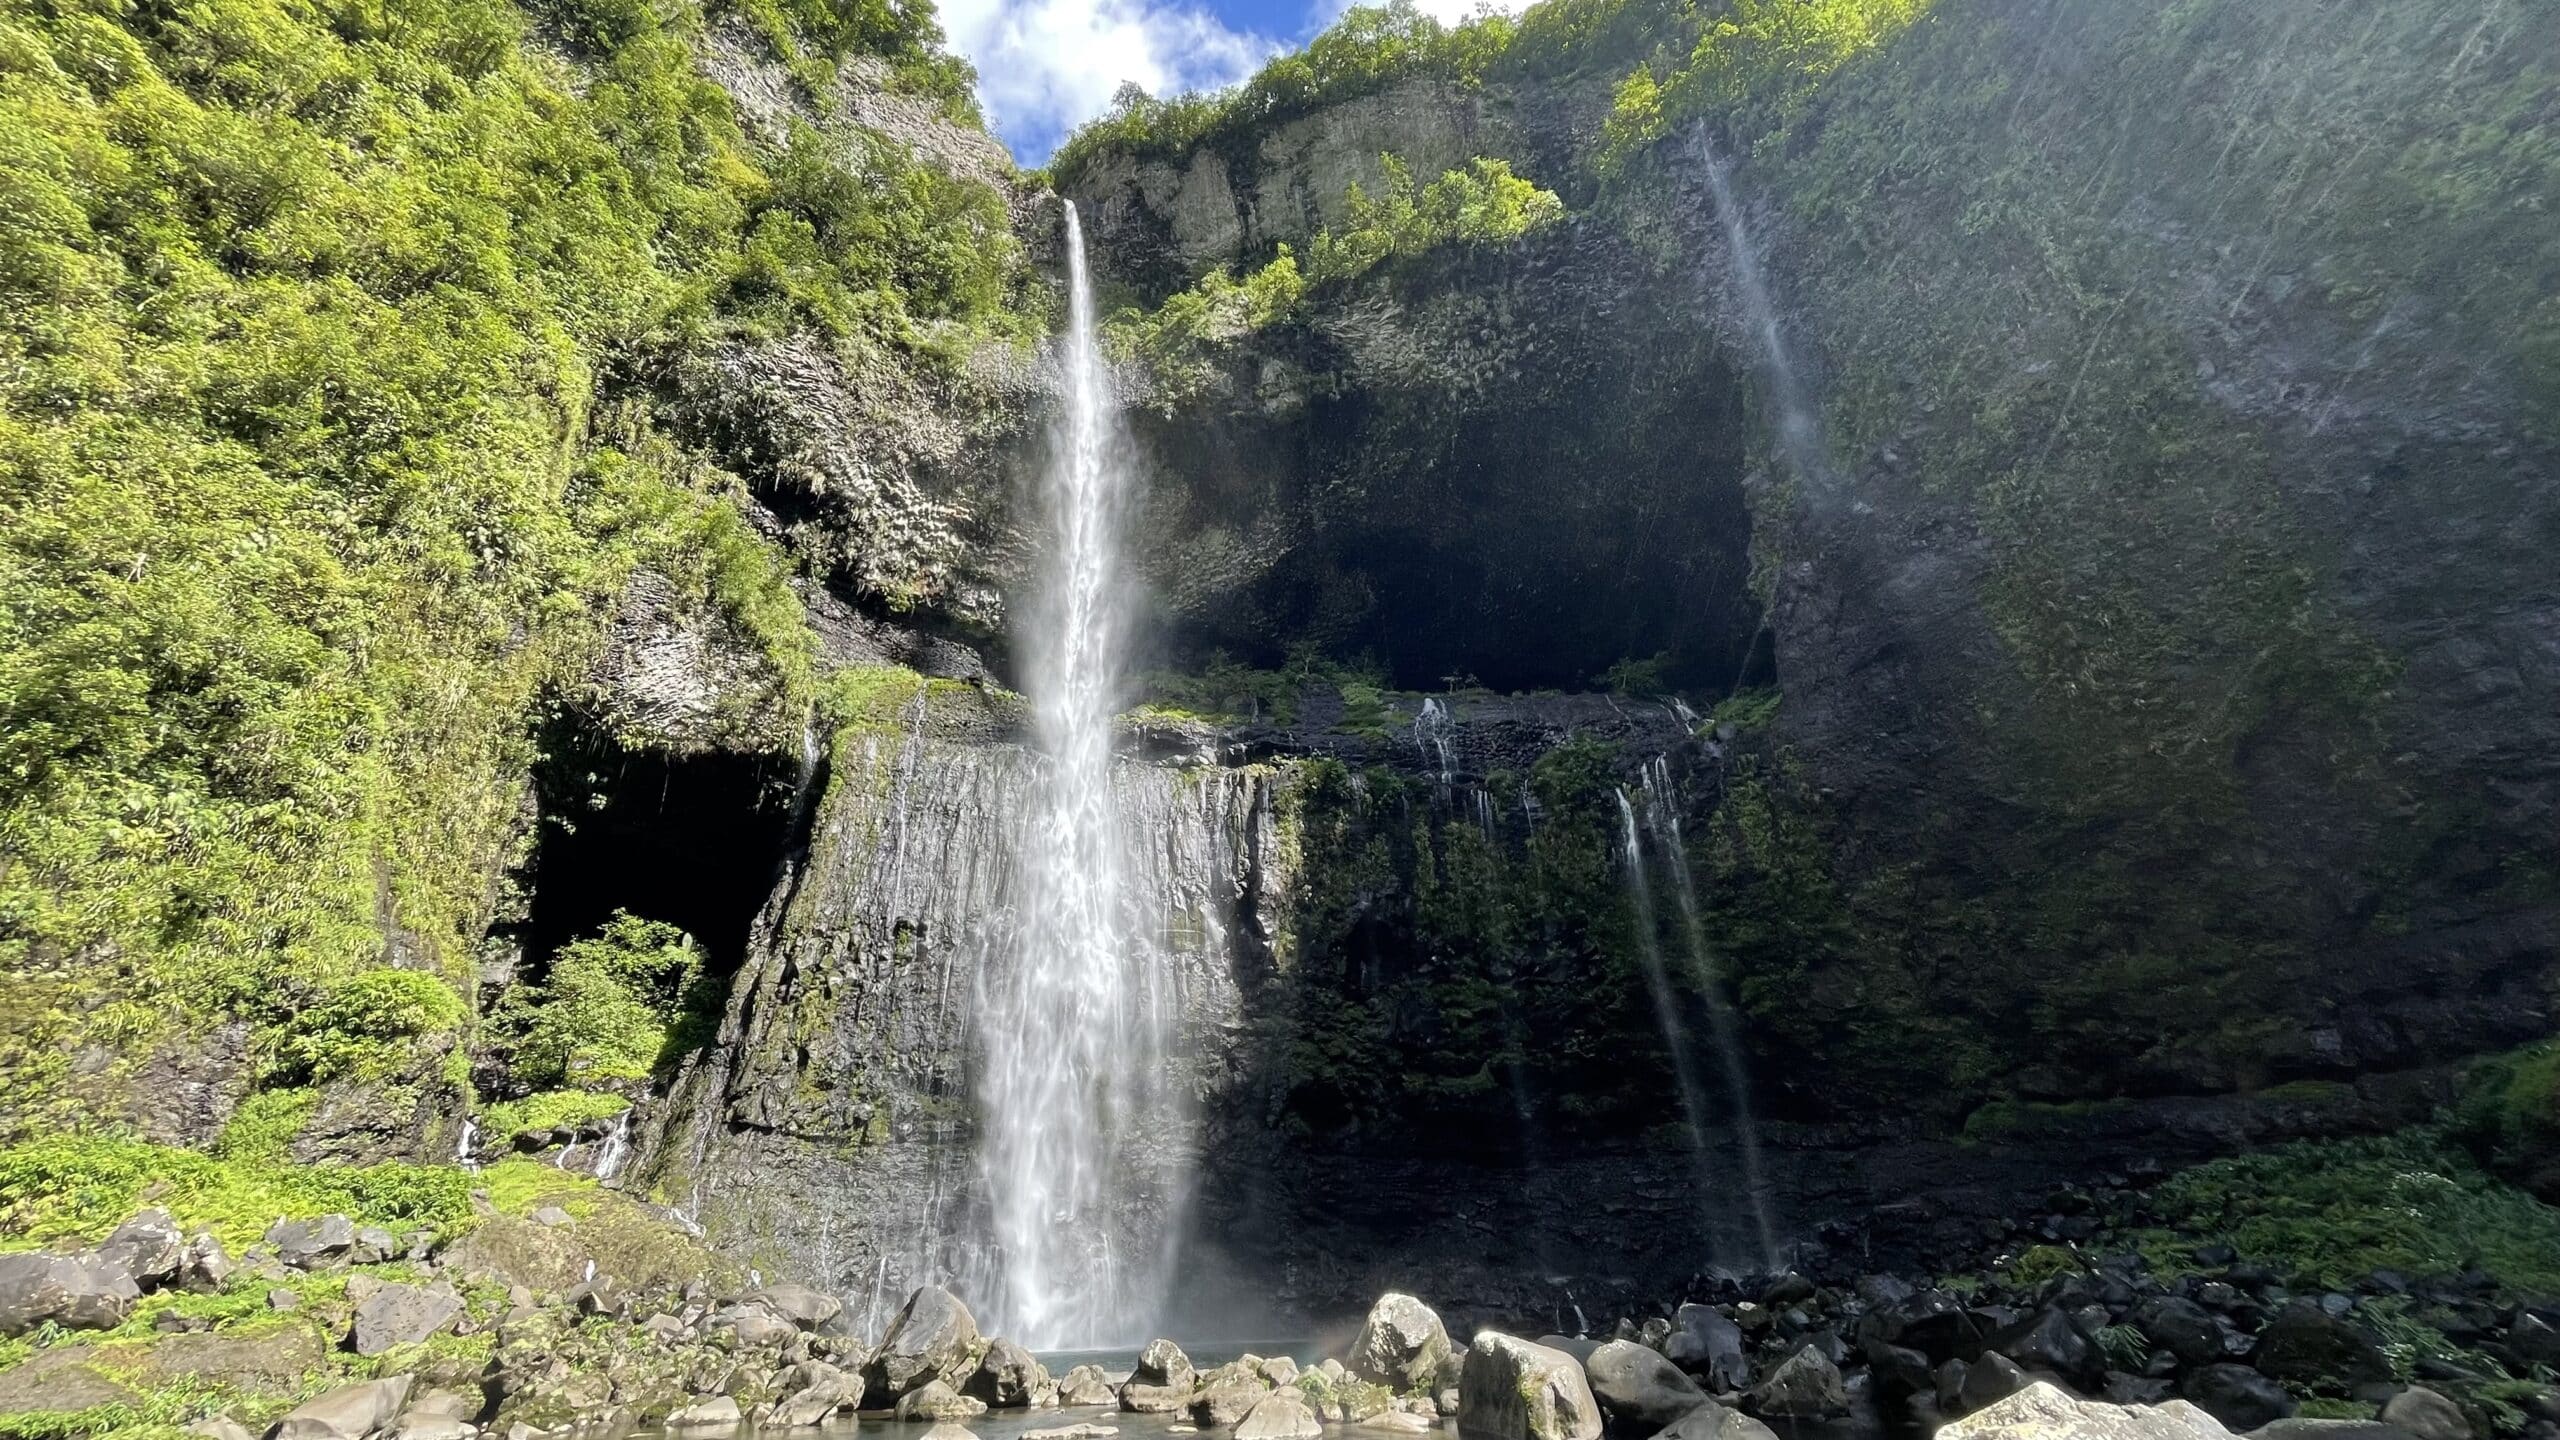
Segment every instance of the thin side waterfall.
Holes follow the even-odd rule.
[[[1714,1171],[1710,1156],[1706,1104],[1695,1070],[1676,994],[1672,988],[1658,936],[1659,918],[1647,874],[1636,808],[1623,787],[1616,792],[1621,821],[1621,846],[1632,919],[1638,940],[1638,956],[1669,1055],[1678,1098],[1689,1135],[1695,1178],[1695,1191],[1706,1223],[1703,1228],[1712,1237],[1714,1230]]]
[[[1161,1298],[1158,1253],[1114,1243],[1115,1211],[1144,1182],[1134,1145],[1164,1106],[1155,1090],[1169,1009],[1152,992],[1139,930],[1128,913],[1130,850],[1113,801],[1113,721],[1121,696],[1128,611],[1119,550],[1129,477],[1100,352],[1079,216],[1071,203],[1065,213],[1070,309],[1061,355],[1066,398],[1044,494],[1048,537],[1042,585],[1025,626],[1025,680],[1042,767],[1026,817],[1010,952],[981,962],[974,1019],[983,1060],[979,1073],[980,1165],[990,1213],[992,1268],[969,1297],[1001,1332],[1037,1350],[1138,1340]]]
[[[1758,1143],[1756,1121],[1736,1018],[1724,999],[1722,969],[1706,940],[1667,763],[1658,757],[1646,767],[1642,780],[1648,814],[1671,878],[1671,887],[1688,955],[1700,993],[1704,996],[1711,1038],[1726,1081],[1733,1130],[1742,1163],[1744,1185],[1762,1261],[1772,1272],[1780,1267],[1780,1255]]]
[[[1712,202],[1728,243],[1734,293],[1758,348],[1777,414],[1776,430],[1781,452],[1806,486],[1825,492],[1833,487],[1819,416],[1803,384],[1788,348],[1757,248],[1731,185],[1729,169],[1702,130],[1697,143]]]

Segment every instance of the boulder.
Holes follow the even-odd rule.
[[[1072,1367],[1059,1381],[1058,1400],[1062,1406],[1100,1406],[1113,1404],[1117,1399],[1102,1368],[1092,1363]]]
[[[1584,1363],[1587,1382],[1607,1418],[1620,1425],[1648,1432],[1663,1429],[1709,1399],[1696,1382],[1664,1356],[1635,1342],[1618,1340],[1599,1346]]]
[[[789,1428],[819,1425],[839,1411],[857,1409],[865,1393],[862,1378],[825,1362],[814,1360],[788,1368],[776,1381],[780,1397],[764,1423],[770,1426]]]
[[[449,1286],[440,1283],[428,1286],[393,1283],[380,1285],[356,1305],[349,1333],[349,1346],[360,1356],[377,1356],[396,1346],[418,1343],[453,1326],[465,1312],[465,1301]]]
[[[1875,1336],[1925,1354],[1934,1365],[1950,1359],[1968,1359],[1981,1348],[1983,1330],[1980,1322],[1957,1298],[1941,1290],[1926,1290],[1882,1308],[1868,1317]]]
[[[1809,1345],[1796,1351],[1750,1394],[1753,1408],[1759,1415],[1809,1419],[1845,1413],[1849,1409],[1845,1383],[1839,1368],[1816,1348]]]
[[[1281,1356],[1260,1361],[1257,1367],[1263,1378],[1275,1387],[1293,1385],[1300,1376],[1300,1367],[1293,1357]]]
[[[1322,1435],[1322,1425],[1300,1394],[1295,1389],[1282,1389],[1262,1396],[1238,1422],[1235,1432],[1236,1440],[1315,1440]]]
[[[240,1422],[228,1416],[216,1415],[193,1422],[182,1429],[183,1434],[198,1437],[202,1440],[256,1440],[255,1436]]]
[[[1225,1377],[1205,1384],[1194,1393],[1189,1405],[1189,1413],[1194,1424],[1202,1428],[1223,1428],[1239,1424],[1261,1401],[1274,1392],[1257,1376],[1251,1379]]]
[[[728,1306],[712,1319],[711,1328],[732,1348],[740,1350],[778,1350],[790,1344],[800,1333],[797,1326],[781,1315],[754,1302]]]
[[[791,1321],[800,1328],[814,1330],[843,1312],[842,1302],[834,1297],[804,1285],[784,1282],[763,1286],[753,1297],[767,1308]]]
[[[2192,1366],[2216,1363],[2225,1358],[2222,1325],[2211,1313],[2193,1301],[2179,1296],[2156,1296],[2142,1302],[2132,1313],[2132,1321],[2152,1347],[2172,1353],[2181,1363]]]
[[[1553,1333],[1538,1336],[1534,1343],[1549,1349],[1557,1350],[1572,1356],[1578,1362],[1584,1361],[1603,1344],[1603,1340],[1587,1337],[1571,1337]]]
[[[925,1431],[922,1440],[979,1440],[975,1433],[959,1423],[946,1421],[935,1424]]]
[[[575,1217],[559,1206],[543,1206],[532,1211],[528,1218],[535,1224],[548,1228],[571,1228],[577,1224]]]
[[[1996,1351],[1986,1351],[1973,1363],[1965,1367],[1957,1393],[1957,1410],[1968,1413],[1985,1409],[2025,1389],[2032,1381],[2022,1368],[2009,1358]]]
[[[1604,1421],[1580,1364],[1568,1354],[1489,1330],[1477,1335],[1465,1358],[1460,1387],[1459,1425],[1462,1434],[1479,1440],[1598,1440]]]
[[[2410,1432],[2376,1419],[2327,1418],[2319,1419],[2295,1416],[2275,1421],[2250,1433],[2252,1440],[2415,1440]]]
[[[952,1421],[968,1419],[986,1413],[987,1405],[978,1399],[960,1394],[938,1378],[901,1396],[894,1407],[895,1417],[903,1421]]]
[[[1946,1425],[1937,1432],[1937,1440],[2225,1440],[2232,1433],[2196,1407],[2175,1401],[2156,1407],[2126,1407],[2075,1398],[2051,1383],[2039,1381],[1983,1410]]]
[[[2075,1319],[2057,1307],[2046,1307],[1992,1335],[1986,1346],[2027,1369],[2051,1372],[2082,1391],[2097,1389],[2103,1382],[2106,1367],[2103,1352]]]
[[[1777,1440],[1776,1433],[1759,1420],[1710,1400],[1659,1433],[1654,1440]]]
[[[141,1211],[116,1228],[97,1248],[98,1257],[129,1274],[141,1290],[152,1291],[171,1285],[178,1279],[188,1254],[186,1241],[166,1210],[154,1208]]]
[[[1683,1304],[1676,1313],[1674,1329],[1668,1340],[1667,1353],[1672,1361],[1686,1372],[1703,1378],[1707,1385],[1719,1391],[1739,1391],[1750,1384],[1750,1368],[1741,1331],[1731,1319],[1709,1305]]]
[[[177,1281],[179,1287],[193,1293],[218,1293],[226,1286],[234,1268],[232,1261],[217,1238],[208,1232],[196,1235],[189,1243],[183,1256]]]
[[[2190,1372],[2181,1383],[2181,1395],[2233,1430],[2250,1430],[2293,1414],[2297,1403],[2281,1385],[2247,1366],[2227,1362],[2205,1365]]]
[[[1119,1427],[1086,1423],[1068,1426],[1026,1430],[1019,1440],[1104,1440],[1119,1433]]]
[[[0,1256],[0,1336],[16,1336],[50,1322],[65,1329],[107,1329],[123,1322],[140,1292],[132,1277],[117,1265],[97,1257],[23,1252]]]
[[[2381,1409],[2379,1420],[2408,1432],[2419,1440],[2471,1440],[2473,1432],[2467,1418],[2457,1404],[2442,1394],[2424,1387],[2412,1387],[2391,1398]]]
[[[1927,1358],[1921,1352],[1871,1337],[1863,1343],[1862,1350],[1880,1393],[1896,1397],[1927,1393],[1932,1389],[1932,1370]]]
[[[733,1396],[720,1395],[674,1411],[662,1422],[665,1428],[672,1431],[735,1430],[744,1419],[740,1405]]]
[[[866,1385],[876,1403],[896,1400],[937,1380],[959,1381],[967,1377],[954,1373],[976,1353],[980,1338],[974,1319],[958,1299],[939,1287],[927,1286],[913,1292],[892,1321],[866,1371]]]
[[[985,1402],[990,1408],[1000,1409],[1029,1407],[1050,1379],[1044,1367],[1025,1349],[1011,1340],[998,1339],[990,1343],[979,1365],[961,1388],[963,1393]]]
[[[2262,1328],[2251,1358],[2255,1369],[2275,1379],[2305,1383],[2327,1381],[2344,1390],[2359,1384],[2388,1382],[2393,1374],[2389,1360],[2371,1337],[2350,1321],[2330,1315],[2315,1302],[2304,1301],[2290,1305]]]
[[[378,1264],[400,1255],[405,1248],[403,1242],[385,1227],[366,1226],[357,1228],[355,1242],[349,1249],[346,1258],[350,1264]]]
[[[1157,1338],[1141,1352],[1129,1381],[1121,1387],[1118,1398],[1121,1408],[1132,1413],[1172,1413],[1187,1409],[1196,1386],[1196,1373],[1188,1357],[1171,1339]]]
[[[317,1269],[342,1261],[356,1243],[356,1226],[344,1214],[330,1214],[307,1220],[279,1220],[266,1231],[264,1238],[280,1263],[299,1269]]]
[[[1372,1305],[1345,1364],[1350,1373],[1401,1393],[1434,1388],[1441,1368],[1452,1356],[1452,1345],[1438,1315],[1418,1299],[1401,1293],[1388,1293]]]
[[[330,1391],[288,1412],[270,1433],[270,1440],[358,1440],[388,1427],[401,1412],[415,1377],[405,1375],[347,1385]]]

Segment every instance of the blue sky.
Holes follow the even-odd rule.
[[[980,98],[992,125],[1024,166],[1042,165],[1067,132],[1103,111],[1122,82],[1133,81],[1157,96],[1229,85],[1251,74],[1269,55],[1302,43],[1339,16],[1347,0],[966,0],[938,0],[950,47],[971,59],[980,73]],[[1420,8],[1450,22],[1477,10],[1479,0],[1416,0]],[[1521,0],[1498,0],[1501,9],[1517,9]]]

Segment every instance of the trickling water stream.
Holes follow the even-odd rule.
[[[1160,1259],[1115,1241],[1114,1211],[1140,1182],[1131,1149],[1142,1128],[1165,1124],[1165,1098],[1155,1092],[1172,1017],[1150,984],[1128,903],[1129,848],[1113,795],[1113,719],[1120,698],[1127,609],[1119,550],[1129,470],[1113,421],[1108,377],[1098,350],[1080,221],[1072,203],[1065,210],[1070,319],[1062,350],[1066,400],[1045,493],[1048,545],[1042,588],[1028,618],[1025,679],[1042,766],[1025,818],[1011,951],[981,963],[973,1019],[983,1060],[978,1082],[981,1175],[988,1197],[992,1246],[972,1295],[1001,1332],[1037,1349],[1114,1342],[1141,1332],[1160,1298]]]
[[[1705,1100],[1696,1075],[1678,997],[1671,985],[1658,935],[1659,920],[1647,874],[1636,808],[1624,788],[1615,792],[1621,819],[1621,849],[1640,964],[1668,1052],[1678,1098],[1689,1137],[1696,1193],[1705,1222],[1702,1228],[1711,1235],[1716,1228],[1715,1186]]]
[[[1714,208],[1727,240],[1734,292],[1761,357],[1777,415],[1775,428],[1781,454],[1805,484],[1822,491],[1830,488],[1832,478],[1818,414],[1804,386],[1786,341],[1758,250],[1732,187],[1727,163],[1716,154],[1711,140],[1701,131],[1697,144]]]

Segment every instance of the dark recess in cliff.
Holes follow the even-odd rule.
[[[674,925],[696,937],[714,974],[732,973],[745,952],[751,926],[772,888],[792,833],[794,774],[775,756],[717,752],[683,757],[626,749],[580,725],[556,724],[535,777],[541,822],[530,867],[532,903],[525,930],[525,955],[540,964],[565,943],[595,930],[617,910]]]

